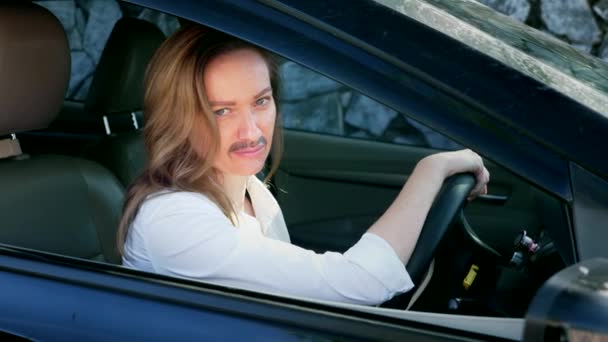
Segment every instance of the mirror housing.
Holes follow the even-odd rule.
[[[524,341],[608,341],[608,259],[598,258],[584,261],[564,269],[553,276],[542,286],[533,299],[527,313],[524,334]]]

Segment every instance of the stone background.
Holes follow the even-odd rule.
[[[550,34],[566,42],[580,50],[608,61],[608,37],[606,33],[608,29],[608,0],[476,0],[502,13],[512,17],[530,26]]]
[[[283,125],[288,128],[397,143],[446,149],[454,149],[460,146],[439,134],[395,111],[332,80],[304,68],[292,62],[286,61],[279,67],[283,83],[280,100]],[[61,21],[67,32],[72,53],[72,69],[67,98],[80,101],[85,100],[98,61],[115,22],[123,16],[136,17],[156,23],[167,36],[177,29],[179,25],[177,18],[158,12],[120,3],[113,0],[59,0],[38,2],[52,11]],[[560,38],[580,50],[608,60],[608,37],[605,33],[608,29],[608,0],[476,0],[531,26]]]
[[[115,24],[123,15],[147,20],[154,23],[168,36],[180,26],[178,20],[174,17],[148,9],[143,9],[137,6],[120,3],[114,0],[59,0],[57,1],[38,1],[34,2],[45,7],[55,14],[62,23],[67,34],[71,51],[71,75],[66,98],[81,101],[85,99],[92,80],[93,74],[107,40]]]

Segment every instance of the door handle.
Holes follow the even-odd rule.
[[[509,198],[509,196],[505,195],[483,194],[483,195],[479,195],[478,194],[477,199],[490,204],[500,205],[504,205],[507,201]]]

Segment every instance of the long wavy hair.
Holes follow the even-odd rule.
[[[162,190],[199,192],[204,194],[218,205],[226,216],[235,224],[236,213],[230,201],[217,181],[216,172],[212,166],[220,145],[220,138],[215,116],[211,110],[204,86],[204,71],[207,64],[218,55],[245,48],[257,51],[263,58],[268,68],[273,95],[278,98],[279,80],[276,61],[273,55],[258,47],[220,32],[199,25],[189,24],[175,33],[164,42],[155,53],[148,66],[144,83],[144,139],[148,157],[147,166],[129,187],[118,229],[117,240],[118,250],[122,255],[129,228],[144,200],[150,195]],[[271,163],[265,178],[265,182],[275,173],[282,151],[282,134],[278,104],[270,156]],[[196,128],[197,135],[203,133],[202,139],[205,145],[204,155],[199,155],[193,147],[192,138]]]

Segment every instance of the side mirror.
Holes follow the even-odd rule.
[[[528,310],[526,317],[524,333],[524,341],[608,341],[608,259],[599,258],[584,261],[569,267],[552,276],[541,288],[535,296]]]

